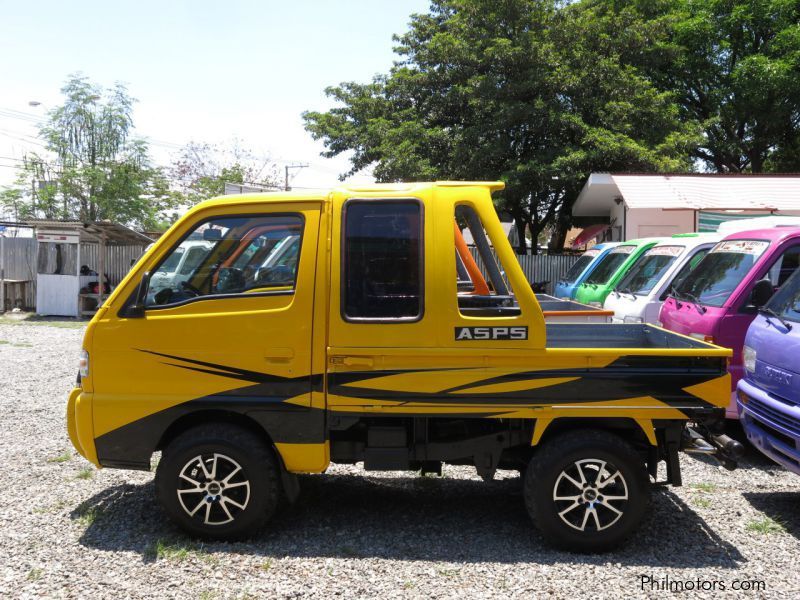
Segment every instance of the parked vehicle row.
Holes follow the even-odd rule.
[[[800,473],[800,330],[794,330],[800,318],[800,228],[796,218],[773,217],[725,224],[720,229],[726,234],[683,234],[656,241],[621,273],[617,273],[607,281],[618,280],[603,304],[605,309],[614,311],[613,323],[650,323],[694,338],[730,348],[734,353],[729,366],[731,377],[731,398],[725,414],[730,419],[740,418],[749,440],[765,454],[795,472]],[[602,260],[614,250],[601,250],[583,262],[580,272],[569,282],[562,282],[556,293],[578,293],[598,270],[605,275],[609,261]],[[645,245],[646,240],[636,240],[613,248]],[[753,229],[754,222],[768,227]]]

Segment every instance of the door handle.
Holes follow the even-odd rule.
[[[342,364],[346,366],[355,366],[374,367],[374,359],[370,357],[354,356],[347,356],[343,358]]]
[[[265,350],[264,355],[265,360],[272,362],[279,362],[283,363],[288,362],[294,357],[294,352],[292,348],[269,348]]]

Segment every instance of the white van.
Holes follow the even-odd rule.
[[[605,300],[604,309],[614,312],[612,323],[646,323],[657,324],[661,306],[674,285],[683,279],[721,238],[720,234],[710,233],[689,233],[675,235],[660,242],[645,252],[642,257],[619,282]]]

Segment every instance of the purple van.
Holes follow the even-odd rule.
[[[713,247],[697,266],[672,292],[662,306],[659,318],[662,327],[732,349],[734,354],[729,367],[732,381],[732,398],[725,416],[733,419],[738,418],[735,400],[736,385],[743,374],[742,356],[741,351],[747,329],[756,316],[758,310],[752,301],[753,287],[761,279],[769,279],[773,289],[779,288],[793,273],[800,264],[800,227],[793,226],[737,232],[726,237]]]
[[[748,329],[743,349],[744,377],[738,383],[737,406],[741,422],[749,440],[764,454],[796,474],[800,474],[800,271],[797,271],[760,311]],[[754,289],[753,302],[759,304],[759,289]],[[765,286],[764,296],[772,291]]]

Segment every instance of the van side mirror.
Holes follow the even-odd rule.
[[[146,302],[151,276],[150,272],[145,272],[143,275],[136,292],[134,302],[128,308],[126,316],[130,318],[143,318],[145,314]]]
[[[756,282],[751,293],[751,304],[757,308],[763,307],[770,299],[774,293],[774,288],[772,283],[767,277]]]

